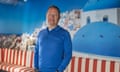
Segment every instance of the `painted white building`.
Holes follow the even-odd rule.
[[[120,26],[120,0],[110,0],[108,3],[108,0],[103,0],[105,1],[101,0],[89,0],[84,7],[81,14],[81,20],[82,18],[81,22],[82,26],[83,26],[92,22],[101,21],[105,21],[110,22],[115,24],[119,24]]]

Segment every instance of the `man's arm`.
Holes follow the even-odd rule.
[[[65,34],[64,43],[64,58],[61,64],[58,68],[58,72],[62,72],[67,66],[69,64],[70,60],[72,57],[72,44],[70,35],[67,31]]]
[[[39,66],[38,61],[39,54],[38,56],[39,46],[39,39],[38,37],[37,41],[34,52],[34,66],[35,70],[38,70],[39,68],[38,64]]]

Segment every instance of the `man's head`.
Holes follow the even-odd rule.
[[[53,5],[49,7],[46,15],[48,24],[48,26],[52,27],[53,25],[53,27],[57,25],[60,18],[60,11],[58,7]]]

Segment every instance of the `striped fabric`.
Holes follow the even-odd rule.
[[[25,71],[26,72],[28,68],[29,70],[29,68],[33,69],[33,63],[34,57],[33,59],[34,55],[33,57],[34,54],[33,51],[24,51],[20,50],[8,49],[7,48],[2,50],[4,51],[3,65],[2,65],[0,64],[1,65],[0,68],[1,69],[2,68],[4,70],[8,69],[7,70],[8,71],[13,72],[17,72],[15,71],[20,72],[24,72]],[[14,70],[13,71],[9,70],[10,69]],[[22,71],[21,70],[22,68]]]
[[[33,57],[34,53],[31,51],[27,51],[17,50],[9,49],[5,49],[4,52],[4,62],[6,63],[20,65],[30,67],[32,68],[33,66],[33,59],[34,55]]]
[[[103,60],[93,59],[87,58],[77,57],[73,57],[70,63],[65,71],[66,72],[120,72],[120,63],[119,62],[111,61]]]
[[[0,69],[5,70],[9,72],[34,72],[34,69],[29,67],[22,66],[13,64],[3,63],[1,64],[0,65]]]

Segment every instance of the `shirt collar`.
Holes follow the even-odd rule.
[[[51,30],[48,29],[48,26],[47,28],[48,33],[49,32],[54,31],[56,31],[60,29],[60,26],[58,24],[56,27]]]

